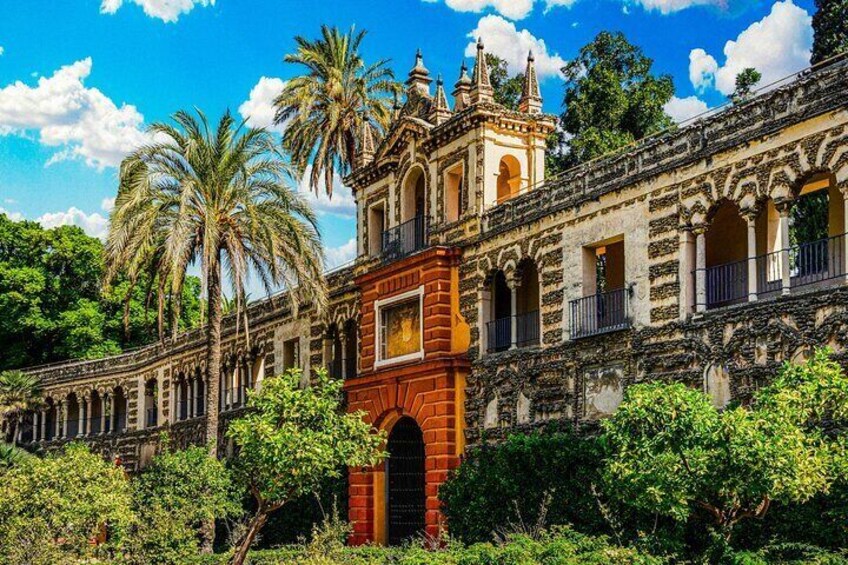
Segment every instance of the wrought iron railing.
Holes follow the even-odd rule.
[[[489,353],[507,350],[511,347],[512,339],[512,317],[508,316],[488,322],[487,323],[487,349]]]
[[[754,292],[761,297],[780,291],[783,287],[783,266],[788,260],[790,288],[796,288],[844,277],[848,274],[848,264],[846,264],[846,233],[812,242],[791,246],[787,251],[779,250],[754,257],[711,267],[705,268],[706,306],[709,309],[747,301],[749,293]],[[750,261],[754,261],[756,268],[756,288],[749,288],[748,270]]]
[[[422,249],[426,246],[427,230],[426,216],[420,215],[387,230],[382,233],[382,256],[384,261],[389,262],[405,257]]]
[[[329,372],[331,377],[335,379],[342,379],[342,358],[336,358],[331,360],[329,364]]]
[[[791,286],[799,287],[840,277],[846,275],[845,252],[845,233],[837,236],[827,238],[812,242],[796,245],[790,248],[789,257]]]
[[[710,267],[705,270],[706,292],[706,308],[713,308],[745,301],[748,297],[748,258],[742,260]]]
[[[150,428],[158,426],[158,411],[156,407],[146,409],[146,414],[145,427]]]
[[[524,347],[540,344],[540,335],[539,312],[537,309],[529,312],[518,314],[516,317],[516,338],[518,347]]]
[[[571,340],[629,328],[632,324],[629,313],[629,303],[631,291],[631,287],[625,285],[625,287],[573,300],[570,303],[570,332]]]

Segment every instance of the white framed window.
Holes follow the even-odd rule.
[[[423,286],[413,290],[387,299],[375,301],[377,354],[375,364],[375,369],[387,365],[423,359],[424,355],[423,344]]]

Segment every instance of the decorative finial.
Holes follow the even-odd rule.
[[[431,108],[430,119],[434,124],[438,125],[450,119],[451,114],[446,97],[443,85],[443,81],[440,74],[437,79],[435,96],[433,104]]]
[[[521,97],[519,101],[519,111],[534,114],[541,113],[542,107],[542,99],[536,72],[535,61],[532,50],[528,54],[526,71],[525,71]]]
[[[475,104],[480,103],[492,102],[494,92],[490,82],[489,76],[482,38],[478,38],[476,59],[473,74],[473,87],[471,91],[471,102]]]
[[[430,97],[429,86],[432,81],[430,78],[429,72],[424,65],[422,52],[419,48],[416,52],[415,65],[410,72],[406,82],[408,95],[410,94],[421,95],[426,97]]]
[[[464,58],[461,63],[459,78],[455,85],[453,93],[455,111],[458,112],[470,105],[470,92],[472,83],[470,78],[467,73],[468,69]]]

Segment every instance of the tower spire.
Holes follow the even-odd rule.
[[[424,66],[422,53],[419,48],[416,53],[416,60],[415,65],[409,73],[406,83],[408,96],[414,94],[430,97],[429,85],[433,81],[430,77],[428,69]]]
[[[528,56],[521,97],[519,103],[519,111],[532,114],[541,113],[542,109],[542,99],[536,72],[535,59],[531,49]]]
[[[357,165],[361,167],[369,164],[374,160],[375,150],[372,127],[367,115],[363,120],[360,133],[358,161]]]
[[[484,46],[481,38],[478,37],[476,57],[472,80],[473,84],[471,92],[471,102],[475,104],[478,103],[492,102],[494,92],[490,82],[489,74],[485,57]]]
[[[451,114],[446,97],[443,81],[441,75],[438,75],[436,90],[434,101],[431,110],[431,121],[437,125],[443,123],[449,119]]]
[[[454,108],[457,113],[470,105],[470,93],[472,85],[471,79],[468,75],[465,60],[463,60],[461,66],[458,80],[455,85],[454,90],[452,94],[454,98]]]

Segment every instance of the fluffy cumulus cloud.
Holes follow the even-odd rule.
[[[124,104],[118,106],[98,89],[86,87],[85,82],[92,70],[92,60],[88,58],[60,68],[49,77],[40,77],[34,87],[19,81],[0,89],[0,135],[18,134],[27,135],[35,130],[42,144],[59,149],[47,164],[69,159],[82,159],[90,166],[99,168],[118,165],[125,155],[146,141],[147,135],[142,131],[143,115],[132,105]]]
[[[518,30],[515,24],[499,16],[493,15],[487,15],[480,19],[475,29],[467,35],[471,40],[464,51],[466,56],[473,57],[476,53],[476,38],[482,38],[487,51],[500,57],[506,61],[510,73],[514,74],[525,71],[528,53],[533,50],[537,72],[540,78],[558,75],[566,61],[557,54],[549,51],[545,41],[534,36],[526,29]]]
[[[355,218],[356,214],[356,203],[349,188],[344,185],[338,173],[334,176],[333,191],[332,199],[328,197],[323,190],[323,184],[317,195],[309,186],[309,178],[312,168],[308,167],[299,185],[298,190],[306,199],[317,213],[330,214],[346,218]]]
[[[46,213],[35,220],[47,229],[65,225],[73,225],[78,226],[84,230],[88,235],[102,239],[105,239],[108,228],[108,218],[98,213],[87,214],[76,207],[72,207],[67,210],[53,213]]]
[[[238,111],[250,127],[263,127],[273,131],[282,132],[282,125],[274,125],[275,108],[273,102],[285,85],[284,81],[278,78],[272,78],[263,76],[252,89],[247,100],[240,105]]]
[[[713,87],[727,96],[734,92],[736,75],[746,68],[752,67],[762,73],[761,86],[795,73],[809,65],[812,43],[811,17],[804,9],[797,6],[790,0],[775,2],[769,14],[740,33],[736,39],[727,41],[723,50],[725,61],[723,65],[719,65],[716,59],[702,49],[695,49],[690,52],[689,76],[692,83],[698,89]]]
[[[699,115],[707,111],[708,107],[706,103],[695,96],[691,96],[684,98],[679,98],[675,96],[663,107],[665,111],[677,124]]]
[[[509,19],[518,20],[525,18],[532,12],[536,4],[543,4],[546,12],[555,7],[570,7],[578,0],[444,0],[445,4],[450,8],[457,11],[478,13],[487,10],[491,10]],[[423,0],[433,4],[442,0]]]
[[[141,7],[146,15],[155,18],[160,19],[165,22],[176,22],[182,14],[188,13],[196,6],[207,6],[214,5],[216,0],[102,0],[100,8],[101,13],[108,14],[113,14],[117,12],[125,2],[135,4]]]
[[[337,247],[333,247],[325,249],[326,261],[326,266],[329,270],[350,262],[356,258],[357,252],[357,243],[355,238],[352,238],[345,243]]]

